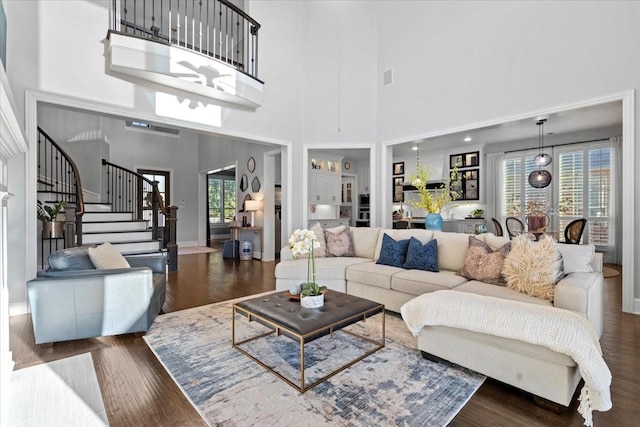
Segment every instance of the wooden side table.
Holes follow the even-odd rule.
[[[260,252],[261,254],[259,259],[262,260],[262,255],[264,250],[263,235],[263,227],[256,227],[252,226],[248,227],[233,227],[229,226],[232,233],[232,237],[233,241],[238,240],[241,234],[241,231],[247,230],[251,230],[253,235],[258,234],[260,239]],[[235,243],[231,246],[233,247],[232,252],[232,256],[235,261],[236,254]],[[255,255],[255,248],[253,252]],[[252,241],[253,244],[253,238]]]

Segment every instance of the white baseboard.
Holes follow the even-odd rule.
[[[28,303],[27,300],[19,300],[21,301],[17,301],[11,302],[9,304],[9,315],[10,317],[29,313]]]
[[[178,246],[181,247],[193,247],[200,246],[198,243],[198,241],[187,241],[183,242],[177,242]]]
[[[640,315],[640,298],[636,298],[634,299],[634,303],[633,314],[635,314]]]

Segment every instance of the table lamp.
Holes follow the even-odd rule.
[[[253,228],[256,224],[255,223],[255,211],[258,211],[262,209],[262,202],[257,200],[247,200],[245,203],[245,210],[251,212],[251,225]]]

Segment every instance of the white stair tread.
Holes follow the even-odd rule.
[[[123,232],[111,232],[83,233],[83,243],[95,243],[108,241],[112,243],[117,242],[140,241],[150,241],[152,238],[152,231],[127,231]]]

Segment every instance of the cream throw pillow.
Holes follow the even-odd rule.
[[[584,245],[574,244],[558,244],[558,247],[562,256],[564,273],[567,274],[578,272],[593,272],[593,269],[590,264],[593,259],[595,252],[595,246],[591,244]]]
[[[509,288],[532,296],[547,300],[553,300],[556,282],[562,277],[562,259],[556,243],[550,238],[544,238],[537,242],[530,241],[525,235],[520,235],[512,240],[511,250],[505,258],[502,272]]]
[[[108,242],[106,242],[94,248],[89,246],[88,250],[88,254],[92,262],[97,269],[107,269],[130,268],[129,264],[122,254],[112,245]]]

